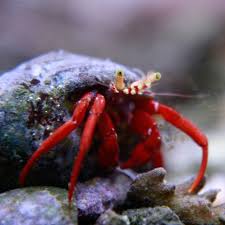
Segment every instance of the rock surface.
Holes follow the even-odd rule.
[[[179,217],[184,224],[203,225],[220,225],[223,219],[224,209],[224,205],[214,207],[213,203],[219,190],[211,190],[202,194],[198,194],[198,193],[204,185],[205,183],[204,179],[197,189],[195,194],[189,194],[188,189],[192,183],[194,179],[191,179],[177,186],[168,184],[164,179],[167,172],[162,168],[158,168],[149,172],[138,175],[136,179],[134,180],[128,193],[128,201],[131,207],[134,205],[144,206],[146,207],[151,206],[151,207],[163,205],[170,207]]]
[[[84,183],[79,183],[77,186],[76,196],[77,202],[77,206],[79,211],[79,215],[85,217],[83,216],[90,217],[96,217],[103,213],[107,210],[113,208],[123,205],[132,180],[127,176],[118,172],[117,172],[106,178],[95,178],[91,180]]]
[[[76,198],[74,201],[73,208],[69,210],[68,205],[67,190],[58,188],[48,187],[37,187],[18,189],[7,192],[0,195],[0,225],[28,225],[32,224],[43,225],[49,224],[54,225],[72,225],[77,224],[77,214],[76,205],[77,207],[80,220],[79,225],[93,225],[98,217],[97,225],[145,225],[183,224],[188,225],[220,225],[225,224],[225,204],[214,207],[213,203],[219,190],[213,190],[200,194],[187,194],[187,191],[193,179],[176,186],[167,184],[164,179],[165,174],[165,170],[161,168],[157,168],[147,173],[143,173],[137,176],[132,183],[131,178],[121,172],[117,172],[104,178],[95,178],[83,183],[78,183],[76,191]],[[198,192],[204,184],[204,180],[199,188]]]
[[[165,225],[163,224],[170,225],[184,225],[180,220],[178,216],[170,209],[167,207],[157,207],[153,208],[145,208],[126,210],[128,211],[123,212],[123,215],[125,215],[129,218],[130,224],[131,225]]]
[[[72,205],[71,210],[68,206],[67,198],[67,194],[66,190],[50,187],[33,187],[31,188],[17,189],[4,193],[0,195],[0,225],[64,225],[77,225],[77,212],[76,208],[74,204]]]
[[[121,215],[117,214],[113,211],[111,210],[107,210],[106,212],[99,217],[96,223],[96,225],[130,225],[130,222],[127,216],[128,215]]]
[[[157,207],[153,208],[148,208],[132,209],[125,211],[124,211],[122,215],[116,214],[114,211],[110,210],[107,211],[99,217],[96,223],[96,225],[184,225],[180,220],[178,216],[170,209],[167,207]]]

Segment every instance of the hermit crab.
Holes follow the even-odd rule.
[[[98,156],[100,165],[104,168],[118,166],[123,169],[140,167],[151,161],[154,167],[159,167],[163,166],[163,157],[161,151],[161,139],[158,127],[153,115],[157,114],[161,115],[164,119],[188,135],[202,148],[202,161],[198,175],[189,189],[190,193],[195,191],[203,177],[207,166],[208,154],[208,145],[206,136],[194,124],[170,107],[155,101],[151,91],[151,86],[161,78],[161,74],[154,72],[150,72],[145,75],[121,65],[114,63],[109,60],[102,60],[59,51],[42,56],[20,66],[16,71],[17,76],[14,80],[11,74],[5,74],[1,78],[7,80],[8,85],[0,86],[0,99],[6,93],[10,92],[12,97],[18,92],[14,91],[20,87],[28,89],[31,94],[38,94],[41,99],[45,99],[54,88],[61,91],[55,94],[62,97],[57,100],[58,107],[64,107],[65,114],[56,122],[52,122],[53,130],[46,134],[45,129],[40,136],[40,145],[33,143],[31,138],[32,134],[27,131],[20,137],[23,143],[32,143],[32,148],[37,147],[21,171],[19,179],[21,185],[24,185],[26,177],[34,164],[43,154],[48,152],[54,147],[56,148],[61,142],[78,129],[82,129],[80,137],[79,149],[74,161],[69,185],[68,196],[69,203],[71,203],[78,178],[85,157],[91,148],[93,139],[98,135],[99,143]],[[130,130],[138,137],[139,141],[135,145],[127,161],[120,161],[119,156],[119,146],[117,132],[121,126],[125,127],[123,131]],[[20,127],[27,127],[32,131],[37,128],[37,123],[47,123],[48,119],[43,115],[41,110],[34,110],[34,105],[30,108],[29,98],[24,103],[23,111],[25,116],[21,119],[25,122]],[[48,113],[54,114],[54,100]],[[26,99],[20,92],[20,98]],[[3,137],[0,136],[0,140],[3,144]],[[13,83],[16,88],[10,88]],[[22,103],[18,103],[19,108]],[[9,125],[3,124],[3,127]]]
[[[104,167],[109,167],[119,165],[122,169],[127,168],[133,168],[143,165],[152,160],[156,166],[163,166],[162,158],[160,150],[161,141],[160,134],[155,121],[151,115],[159,114],[167,121],[187,134],[202,148],[203,154],[202,163],[197,177],[188,192],[193,192],[203,177],[207,166],[208,148],[207,139],[203,133],[193,124],[188,120],[182,116],[172,108],[155,101],[151,96],[145,95],[145,91],[150,89],[152,84],[160,79],[161,75],[153,72],[140,79],[129,84],[125,84],[126,74],[120,69],[115,71],[115,80],[106,87],[102,84],[102,89],[94,89],[87,92],[81,97],[79,101],[75,102],[74,110],[70,120],[67,121],[53,132],[40,146],[34,153],[28,161],[22,171],[20,177],[20,183],[24,184],[27,175],[35,161],[43,154],[47,152],[65,138],[84,121],[84,125],[80,141],[80,148],[77,156],[74,162],[69,186],[68,197],[70,203],[73,196],[74,190],[84,158],[92,143],[92,139],[97,131],[101,139],[101,143],[98,150],[100,164]],[[137,133],[141,138],[140,142],[134,148],[129,159],[124,162],[119,162],[119,148],[117,140],[117,135],[116,131],[118,125],[117,120],[124,119],[127,121],[127,127]]]

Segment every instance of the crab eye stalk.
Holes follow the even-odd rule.
[[[124,90],[125,86],[124,78],[125,79],[124,71],[119,69],[119,70],[116,71],[115,76],[115,86],[118,91],[120,91]]]
[[[161,74],[158,72],[156,72],[155,75],[155,80],[157,81],[161,79]]]
[[[119,69],[119,70],[116,71],[116,75],[120,77],[124,77],[124,71]]]
[[[161,78],[161,74],[158,72],[149,72],[147,75],[147,80],[146,78],[147,82],[152,83],[153,83],[160,80]]]

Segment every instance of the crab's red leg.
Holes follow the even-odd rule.
[[[21,172],[20,175],[19,181],[22,186],[25,182],[25,179],[28,173],[35,162],[42,154],[47,152],[58,143],[64,139],[67,136],[75,129],[77,128],[82,121],[84,117],[89,105],[91,101],[95,95],[95,93],[90,92],[86,94],[81,98],[81,99],[76,105],[72,118],[57,129],[46,139],[34,153],[28,161]]]
[[[191,186],[189,190],[190,193],[193,193],[203,178],[206,170],[208,158],[208,141],[206,136],[201,132],[199,128],[195,126],[192,122],[185,118],[173,109],[163,104],[161,104],[155,101],[150,100],[147,102],[142,102],[142,108],[150,113],[154,113],[162,115],[164,119],[191,137],[202,149],[202,160],[200,168],[197,176],[195,180]]]
[[[117,165],[118,164],[119,152],[119,147],[117,141],[117,135],[112,121],[108,113],[104,112],[103,112],[101,116],[101,118],[98,123],[98,130],[100,137],[102,141],[98,152],[98,156],[100,164],[103,167],[113,167]]]
[[[161,150],[160,148],[158,149],[153,150],[151,154],[152,154],[151,158],[152,164],[153,162],[153,167],[155,168],[160,167],[164,167],[164,158]],[[159,137],[160,139],[160,136]]]
[[[76,184],[78,176],[79,176],[80,169],[85,156],[89,149],[91,144],[94,133],[95,128],[100,116],[104,110],[105,106],[105,99],[103,95],[97,94],[97,95],[90,110],[89,115],[85,124],[82,135],[81,135],[79,152],[78,153],[73,165],[70,181],[68,195],[68,200],[70,205],[71,203],[74,191],[74,188]]]
[[[208,157],[208,141],[206,136],[200,131],[198,127],[197,127],[190,121],[185,118],[173,109],[165,105],[161,104],[159,104],[158,111],[158,113],[162,115],[164,118],[166,120],[184,132],[192,138],[198,145],[202,147],[203,154],[202,157],[202,161],[199,172],[195,180],[191,186],[189,190],[190,193],[194,192],[197,187],[203,178],[207,167]],[[153,102],[153,104],[157,104],[157,102]]]
[[[160,150],[161,141],[159,132],[156,123],[149,113],[145,112],[141,110],[135,110],[133,114],[133,118],[131,122],[131,126],[134,131],[144,137],[144,141],[140,142],[135,148],[132,152],[130,158],[125,162],[121,164],[121,168],[128,168],[137,167],[143,165],[149,161],[151,159],[155,160],[152,162],[158,166],[162,166],[163,164],[163,159]],[[157,152],[158,153],[153,153],[153,152]]]

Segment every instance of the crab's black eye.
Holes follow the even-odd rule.
[[[158,71],[156,74],[155,72],[155,78],[156,80],[160,80],[161,79],[161,75]]]
[[[120,70],[117,70],[116,73],[117,76],[122,77],[124,76],[124,71]]]

